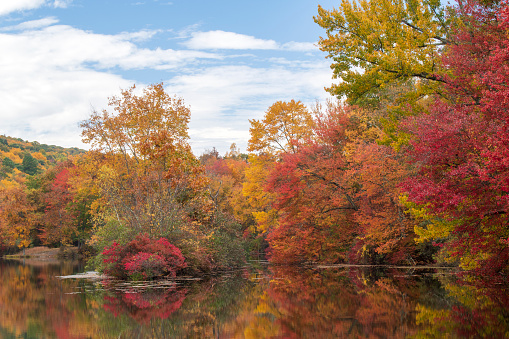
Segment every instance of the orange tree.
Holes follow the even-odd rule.
[[[200,263],[211,266],[213,261],[202,248],[213,236],[213,205],[206,192],[207,181],[197,158],[193,155],[188,140],[188,126],[190,111],[182,99],[166,94],[162,84],[147,86],[139,96],[134,86],[121,92],[121,96],[111,98],[109,103],[114,112],[93,112],[92,116],[81,124],[83,141],[92,145],[92,151],[81,163],[82,172],[77,174],[75,190],[97,194],[98,202],[92,206],[96,229],[93,240],[101,249],[115,241],[125,243],[137,234],[145,233],[152,239],[164,237],[181,248],[185,254],[193,253],[200,257]]]

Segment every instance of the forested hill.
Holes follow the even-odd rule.
[[[16,138],[0,135],[0,188],[4,187],[9,187],[22,178],[44,172],[60,161],[64,161],[73,155],[86,152],[77,148],[64,148],[59,146],[42,144],[36,141],[31,142]]]

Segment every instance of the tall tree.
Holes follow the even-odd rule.
[[[257,232],[264,233],[277,225],[278,212],[273,208],[274,196],[264,189],[267,178],[277,159],[288,153],[296,153],[300,144],[312,138],[312,128],[314,124],[311,112],[299,101],[292,100],[288,102],[279,101],[270,106],[261,120],[250,120],[250,137],[247,150],[251,153],[249,157],[250,166],[246,170],[243,191],[252,210],[252,214],[256,222]]]
[[[38,167],[38,162],[30,153],[26,153],[23,158],[21,169],[23,172],[29,175],[33,175],[37,174],[39,170]]]
[[[201,168],[188,143],[188,124],[190,117],[190,109],[184,105],[183,100],[166,94],[162,84],[154,84],[144,89],[141,96],[136,94],[134,86],[121,92],[121,96],[111,98],[109,103],[115,113],[111,113],[105,110],[101,113],[94,112],[90,119],[81,124],[83,141],[92,145],[92,150],[97,152],[99,168],[92,175],[97,177],[98,191],[108,206],[108,214],[103,221],[114,220],[130,235],[145,231],[152,236],[165,236],[179,234],[186,223],[186,212],[184,208],[195,197],[205,184]]]
[[[407,126],[416,137],[408,152],[419,166],[416,175],[408,179],[405,185],[410,201],[423,205],[433,214],[445,232],[436,232],[436,241],[445,242],[445,249],[451,257],[460,260],[463,267],[495,272],[506,269],[509,256],[509,247],[506,240],[509,236],[509,220],[507,216],[509,209],[509,168],[507,162],[509,154],[509,104],[507,86],[509,79],[509,42],[507,35],[509,28],[507,4],[466,2],[461,8],[468,24],[456,30],[457,45],[450,46],[443,57],[443,63],[449,70],[446,89],[451,100],[437,100],[430,114],[411,119]]]
[[[368,104],[378,100],[380,90],[389,85],[397,83],[402,84],[410,79],[414,79],[413,85],[417,88],[418,96],[427,94],[437,81],[443,81],[436,75],[440,70],[440,48],[451,43],[450,25],[451,17],[447,16],[439,0],[365,0],[358,2],[342,1],[338,9],[326,10],[319,5],[315,22],[326,30],[327,38],[320,38],[319,43],[321,50],[328,53],[328,57],[334,61],[331,66],[335,78],[341,79],[338,84],[334,84],[327,90],[334,95],[347,98],[350,104]]]

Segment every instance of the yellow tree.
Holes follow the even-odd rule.
[[[154,84],[144,89],[141,95],[136,95],[134,86],[121,92],[120,97],[112,97],[109,102],[114,112],[93,112],[92,116],[81,124],[83,141],[91,144],[92,148],[102,159],[96,161],[100,166],[91,173],[97,183],[97,192],[108,208],[103,213],[102,223],[114,222],[129,235],[145,232],[153,236],[167,236],[181,233],[181,228],[188,224],[186,219],[189,214],[186,209],[197,196],[205,184],[201,168],[188,143],[188,124],[190,117],[190,111],[181,98],[171,97],[164,91],[163,84]]]
[[[247,150],[252,152],[249,156],[249,167],[245,173],[245,181],[243,185],[243,193],[247,198],[257,225],[257,231],[263,233],[276,226],[278,213],[272,207],[273,195],[263,189],[267,178],[276,160],[284,154],[289,152],[294,153],[298,151],[299,143],[313,138],[312,132],[314,124],[313,118],[311,113],[302,102],[293,100],[287,102],[279,101],[270,106],[261,120],[251,119],[250,137]]]
[[[0,229],[10,245],[14,245],[24,249],[30,245],[35,237],[33,233],[35,230],[37,223],[37,218],[35,208],[28,200],[25,192],[22,187],[14,187],[9,189],[4,189],[0,191]]]
[[[312,116],[303,103],[299,101],[292,100],[288,102],[277,101],[266,111],[263,120],[249,120],[251,125],[250,132],[250,137],[247,150],[250,152],[264,153],[276,156],[284,152],[297,152],[297,142],[308,139],[312,136],[312,127],[314,124]]]
[[[364,0],[357,2],[342,0],[341,5],[338,9],[328,11],[319,6],[315,22],[326,30],[327,38],[320,38],[319,45],[333,61],[332,66],[334,77],[341,80],[339,84],[333,84],[328,90],[331,94],[341,97],[346,96],[351,104],[361,104],[376,98],[379,90],[390,84],[403,83],[412,78],[418,80],[414,83],[424,95],[433,86],[433,82],[442,81],[438,75],[439,69],[440,48],[451,43],[449,32],[452,19],[445,12],[439,0]]]
[[[346,99],[349,104],[377,110],[387,110],[381,120],[384,133],[383,142],[397,149],[408,141],[409,135],[399,129],[399,120],[404,116],[422,113],[426,111],[430,94],[442,94],[445,71],[441,64],[441,53],[444,48],[454,43],[453,38],[452,26],[462,24],[452,9],[443,7],[439,0],[364,0],[351,2],[347,0],[343,0],[338,9],[326,10],[319,6],[315,22],[326,30],[326,36],[319,39],[320,49],[327,53],[332,62],[333,77],[340,81],[326,90],[341,99]]]

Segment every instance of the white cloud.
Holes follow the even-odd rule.
[[[91,112],[91,105],[100,108],[107,107],[107,97],[118,94],[120,88],[126,88],[132,84],[128,81],[116,75],[91,71],[66,71],[54,69],[43,69],[31,74],[17,69],[17,78],[13,80],[13,73],[7,80],[0,82],[0,117],[2,121],[0,133],[42,143],[71,147],[82,147],[78,122],[87,119]]]
[[[12,12],[25,10],[37,8],[45,4],[45,0],[2,0],[0,3],[0,15],[4,15]]]
[[[319,49],[316,45],[315,43],[305,42],[291,42],[283,44],[282,48],[287,50],[296,51],[318,51]]]
[[[9,26],[0,28],[0,31],[18,31],[29,30],[38,29],[52,25],[58,23],[58,20],[54,17],[47,17],[42,19],[23,22],[17,25],[13,26]]]
[[[136,41],[134,42],[144,41],[148,40],[155,36],[158,33],[162,32],[162,30],[145,30],[147,29],[139,31],[133,32],[122,32],[117,36],[125,40]]]
[[[44,5],[50,5],[56,8],[66,8],[73,0],[56,0],[48,2],[47,0],[0,0],[0,16],[3,15],[18,11],[30,10],[38,8]]]
[[[58,8],[67,8],[72,1],[73,0],[54,0],[53,5],[53,7]]]
[[[300,69],[276,68],[254,68],[246,66],[225,66],[209,68],[191,75],[182,75],[167,81],[167,92],[175,93],[184,98],[185,102],[191,106],[192,114],[190,128],[193,148],[197,154],[208,148],[215,147],[221,152],[226,151],[233,141],[245,151],[249,137],[249,124],[248,119],[261,118],[268,107],[278,100],[287,101],[292,99],[300,100],[309,105],[316,100],[324,100],[330,96],[322,89],[330,84],[330,70],[327,62],[320,62]]]
[[[252,36],[217,30],[216,31],[200,32],[191,32],[181,36],[182,38],[191,38],[182,44],[188,48],[198,50],[207,50],[211,49],[216,50],[220,49],[229,50],[283,50],[305,52],[319,51],[318,47],[314,43],[308,42],[291,42],[280,44],[273,40],[265,40],[256,38]]]
[[[178,51],[170,49],[139,49],[130,39],[137,40],[139,36],[150,34],[146,32],[114,35],[95,34],[63,25],[54,25],[35,31],[27,31],[17,34],[0,34],[0,49],[9,51],[3,58],[2,64],[6,65],[10,63],[14,65],[24,64],[24,67],[57,67],[61,69],[81,69],[87,64],[99,69],[118,67],[125,69],[155,68],[157,67],[169,69],[181,66],[200,58],[220,58],[220,56],[211,53],[196,51]]]
[[[92,105],[100,109],[107,107],[107,98],[118,94],[120,89],[129,87],[133,82],[111,73],[112,68],[136,69],[175,68],[193,62],[200,58],[218,58],[215,54],[197,51],[177,51],[169,49],[141,49],[129,39],[137,40],[137,34],[102,35],[84,31],[62,25],[55,25],[36,30],[31,30],[14,33],[0,33],[0,48],[3,52],[0,61],[0,119],[0,133],[25,139],[63,146],[81,146],[78,122],[87,118],[90,114]],[[27,22],[26,27],[38,26]]]
[[[301,100],[308,104],[328,96],[322,88],[330,85],[331,78],[328,62],[322,59],[288,60],[280,57],[261,67],[254,50],[251,54],[237,55],[188,49],[177,50],[166,48],[140,48],[136,42],[148,40],[161,31],[155,30],[145,30],[114,35],[98,34],[64,25],[58,25],[56,19],[49,17],[43,19],[24,22],[0,33],[0,49],[3,53],[0,62],[0,134],[57,145],[82,147],[78,122],[89,117],[92,105],[99,110],[107,107],[107,98],[118,94],[121,88],[127,88],[134,82],[119,75],[124,70],[172,70],[177,76],[171,77],[162,71],[156,81],[168,77],[165,82],[168,93],[182,96],[187,104],[191,106],[192,118],[190,125],[191,143],[196,154],[215,146],[223,154],[234,141],[244,150],[249,136],[249,119],[260,118],[268,107],[277,100]],[[305,51],[312,50],[308,44],[292,43],[282,45],[270,40],[262,40],[239,34],[215,31],[221,40],[226,37],[235,39],[221,43],[227,49],[234,42],[237,50],[240,45],[245,49],[271,49]],[[191,40],[199,47],[196,33],[191,33]],[[255,58],[257,67],[247,66]],[[219,40],[214,41],[214,49],[219,49]]]
[[[268,40],[258,39],[252,36],[245,35],[232,32],[227,32],[219,30],[214,31],[202,32],[192,32],[190,40],[184,43],[185,46],[191,49],[270,49],[278,49],[279,47],[277,43],[273,40]]]

